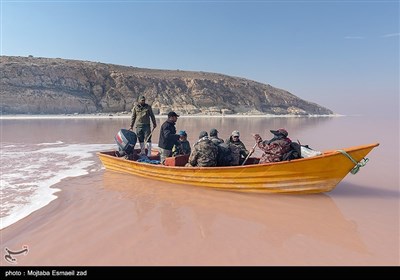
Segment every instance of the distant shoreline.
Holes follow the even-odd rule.
[[[48,114],[44,115],[34,114],[8,114],[0,115],[0,120],[21,119],[109,119],[107,118],[116,119],[131,119],[131,113],[122,114],[124,113],[97,113],[95,114]],[[180,118],[301,118],[324,117],[341,117],[346,115],[332,114],[334,115],[267,115],[269,114],[262,115],[240,114],[218,115],[209,115],[199,114],[197,115],[180,115]],[[162,119],[167,118],[167,115],[157,115],[154,117]]]

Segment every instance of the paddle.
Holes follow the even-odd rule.
[[[155,128],[154,126],[150,133],[147,137],[144,142],[144,144],[145,146],[147,142],[148,144],[148,141],[152,134],[155,129]],[[150,142],[148,146],[148,156],[152,155],[151,154],[152,147],[151,142]]]
[[[153,130],[152,128],[151,132],[145,140],[144,143],[147,143],[148,139],[150,138],[152,134],[155,129],[155,127],[153,127]]]
[[[244,165],[250,156],[254,153],[255,149],[258,144],[257,141],[252,148],[248,155],[245,159],[241,165]]]

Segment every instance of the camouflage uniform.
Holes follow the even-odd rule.
[[[234,142],[231,135],[230,138],[226,139],[225,143],[229,145],[235,145],[238,149],[239,147],[240,161],[240,162],[244,161],[244,159],[248,156],[249,152],[246,148],[244,144],[241,140],[235,141]]]
[[[269,141],[262,141],[261,137],[257,134],[256,133],[255,138],[255,139],[258,144],[258,146],[264,153],[260,159],[259,163],[277,162],[282,161],[282,156],[291,150],[291,144],[290,146],[291,140],[288,138],[284,137],[278,138],[276,137]]]
[[[185,140],[185,141],[178,140],[179,144],[175,144],[172,149],[172,156],[182,155],[189,154],[191,153],[191,149],[189,141]]]
[[[189,157],[188,164],[189,162],[190,166],[206,167],[216,166],[217,164],[217,157],[218,149],[216,145],[211,142],[212,141],[207,138],[209,137],[202,137],[194,146],[194,148]]]

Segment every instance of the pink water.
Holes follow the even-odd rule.
[[[68,154],[72,146],[94,155],[87,158],[90,162],[86,168],[88,175],[64,181],[56,185],[64,191],[80,189],[79,194],[70,197],[72,203],[68,211],[44,212],[48,224],[42,230],[53,236],[64,235],[73,230],[65,226],[79,211],[82,221],[102,225],[103,235],[95,237],[98,242],[111,244],[115,250],[104,256],[83,241],[86,232],[90,232],[90,226],[81,226],[73,242],[64,248],[63,254],[58,254],[53,242],[40,240],[40,234],[31,233],[38,221],[24,227],[31,237],[23,235],[11,238],[17,229],[12,226],[2,231],[5,237],[4,244],[17,246],[16,242],[32,238],[37,245],[32,244],[31,259],[26,258],[26,264],[75,264],[73,259],[68,258],[68,249],[73,254],[77,248],[82,248],[90,258],[79,259],[81,264],[142,265],[399,265],[399,133],[398,120],[367,117],[300,118],[178,118],[177,129],[186,129],[190,143],[194,143],[200,131],[217,128],[224,139],[234,130],[240,130],[242,140],[249,149],[254,144],[250,133],[259,133],[265,138],[272,138],[268,130],[283,127],[289,131],[289,137],[319,150],[343,148],[358,145],[379,142],[380,146],[376,148],[367,156],[371,161],[355,175],[349,174],[331,193],[315,195],[267,195],[226,192],[181,185],[176,185],[105,171],[94,154],[95,150],[113,145],[114,134],[121,128],[127,128],[130,119],[2,120],[2,146],[27,144],[32,145],[50,143],[57,145]],[[90,209],[92,199],[101,200],[104,207],[91,211]],[[35,251],[43,256],[52,252],[47,261],[33,259]],[[12,174],[18,171],[2,168],[2,174]],[[157,143],[159,132],[157,128],[152,139]],[[16,195],[28,196],[24,203],[30,203],[28,192]],[[55,171],[54,163],[50,163],[45,168]],[[74,197],[81,199],[82,203],[75,205]],[[160,124],[165,119],[156,119]],[[117,241],[124,240],[124,246]],[[29,170],[30,162],[25,168]]]

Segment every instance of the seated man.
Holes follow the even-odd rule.
[[[217,157],[218,149],[216,145],[208,138],[208,134],[206,131],[202,131],[199,136],[199,140],[194,144],[194,148],[189,157],[189,161],[187,166],[209,167],[217,165]]]
[[[282,156],[291,150],[291,140],[287,137],[288,133],[285,129],[281,128],[277,130],[271,130],[269,131],[275,135],[271,140],[267,141],[263,141],[259,134],[253,135],[255,140],[259,147],[264,153],[260,159],[259,163],[277,162],[282,161]]]
[[[239,139],[240,135],[239,131],[233,131],[231,135],[228,139],[226,139],[225,143],[229,145],[235,145],[239,150],[240,156],[240,160],[239,164],[243,164],[242,163],[246,158],[248,156],[249,152],[246,148],[243,142]]]
[[[181,130],[178,134],[180,137],[178,141],[179,142],[175,144],[172,149],[172,156],[175,157],[179,155],[184,155],[189,154],[191,153],[191,149],[189,141],[187,139],[187,134],[185,131]]]
[[[210,135],[209,139],[215,144],[218,145],[224,143],[223,139],[222,139],[218,137],[218,133],[219,133],[217,129],[213,128],[210,130],[209,137]]]

